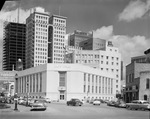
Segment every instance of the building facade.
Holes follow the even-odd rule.
[[[83,48],[83,50],[106,50],[106,40],[101,39],[97,38],[90,38],[84,41],[81,41],[79,44],[79,46]]]
[[[31,13],[29,17],[26,20],[26,68],[29,68],[37,66],[41,64],[47,63],[47,59],[48,45],[48,30],[49,18],[49,14],[43,10],[44,11],[39,12],[35,9],[33,13]]]
[[[3,48],[3,70],[10,70],[10,71],[15,69],[17,60],[20,59],[22,60],[23,64],[23,69],[25,69],[25,46],[26,38],[24,37],[26,37],[25,33],[26,35],[26,26],[25,24],[9,22],[5,27],[4,30]]]
[[[5,21],[4,20],[0,20],[0,25],[1,29],[0,36],[0,71],[2,71],[3,67],[2,69],[3,65],[2,66],[3,63],[3,41],[4,33],[3,35],[4,31],[4,25]]]
[[[116,77],[116,94],[119,93],[121,93],[121,54],[119,52],[118,48],[114,47],[107,42],[106,44],[106,48],[105,52],[104,50],[74,50],[72,53],[72,55],[68,54],[72,57],[69,57],[74,59],[71,59],[72,62],[76,64],[83,64],[91,67],[101,69],[99,70],[104,71],[109,73],[113,73]]]
[[[140,77],[140,72],[150,70],[150,64],[148,63],[139,63],[133,62],[126,66],[126,89],[125,93],[126,91],[125,100],[127,102],[131,102],[132,100],[136,100],[140,99],[139,97],[139,93],[142,88],[140,85],[141,85],[143,81]]]
[[[92,33],[88,33],[77,30],[75,30],[73,34],[70,34],[68,44],[71,46],[78,46],[79,47],[80,42],[83,41],[88,40],[86,39],[92,38],[93,34],[92,36]]]
[[[139,97],[140,100],[146,100],[150,102],[150,70],[146,70],[148,71],[144,71],[140,72],[140,84]]]
[[[63,16],[56,15],[52,15],[49,20],[49,22],[51,26],[49,26],[49,32],[48,47],[48,63],[64,63],[64,54],[65,50],[64,49],[66,43],[65,39],[66,40],[65,36],[66,34],[66,20],[67,18]]]
[[[27,35],[26,44],[26,68],[29,68],[37,66],[42,64],[49,63],[63,63],[64,61],[64,52],[63,48],[65,44],[66,26],[66,17],[55,15],[51,15],[50,17],[49,13],[45,12],[45,10],[39,12],[36,8],[35,8],[34,12],[28,17],[26,21],[27,27],[27,32],[26,37]]]
[[[143,55],[141,56],[132,57],[131,59],[131,62],[142,63],[148,63],[147,58],[147,56],[145,55]]]
[[[105,73],[99,70],[100,69],[95,69],[90,67],[78,64],[56,64],[52,63],[54,64],[46,64],[35,67],[21,71],[18,72],[15,83],[16,85],[16,92],[17,92],[19,96],[26,97],[29,93],[29,97],[36,98],[44,97],[48,97],[53,100],[57,100],[64,101],[70,100],[72,98],[77,98],[85,100],[96,99],[96,98],[107,99],[114,99],[115,97],[115,89],[116,91],[115,83],[116,83],[114,75],[110,73]]]
[[[17,71],[1,71],[0,74],[0,90],[1,88],[0,92],[2,92],[6,95],[9,96],[13,96],[15,91],[14,88],[15,90],[15,84],[14,86],[15,78],[15,77],[17,73]]]

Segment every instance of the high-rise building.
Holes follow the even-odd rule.
[[[35,9],[33,13],[31,13],[29,17],[26,20],[26,68],[29,68],[37,66],[41,64],[43,64],[47,63],[47,59],[48,45],[48,30],[49,18],[49,14],[46,12],[44,10],[39,12],[38,9]]]
[[[4,33],[3,35],[4,31],[4,25],[5,21],[4,20],[0,20],[0,26],[1,30],[0,35],[0,71],[2,71],[3,67],[2,69],[3,57],[3,39]]]
[[[75,30],[74,33],[72,33],[69,37],[68,45],[69,44],[71,46],[78,46],[79,48],[79,43],[82,41],[84,41],[90,38],[92,38],[92,33],[88,33],[77,30]]]
[[[79,46],[83,48],[83,50],[106,50],[106,40],[97,38],[90,38],[84,41],[81,41],[79,44]]]
[[[66,27],[66,17],[55,15],[50,16],[44,9],[39,11],[36,7],[34,11],[34,12],[30,14],[26,21],[27,26],[26,39],[26,68],[29,68],[37,66],[42,64],[51,63],[63,63],[64,61],[64,47],[65,43]]]
[[[15,70],[16,64],[16,62],[19,60],[17,59],[21,59],[23,64],[23,69],[25,69],[25,40],[26,26],[25,24],[9,22],[10,23],[7,23],[4,29],[4,33],[3,46],[3,70]]]
[[[66,34],[66,17],[63,16],[53,15],[50,17],[49,24],[50,22],[49,31],[48,47],[48,63],[64,63],[64,54],[65,50],[64,49],[66,43],[65,39],[66,40],[65,36]]]

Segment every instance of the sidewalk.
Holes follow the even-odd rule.
[[[7,104],[11,106],[11,108],[1,109],[0,108],[0,113],[3,112],[29,112],[31,108],[32,107],[28,107],[21,105],[17,105],[17,109],[19,109],[17,111],[13,110],[15,109],[15,104]]]

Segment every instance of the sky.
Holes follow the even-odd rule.
[[[50,14],[55,14],[67,17],[67,34],[71,33],[75,30],[81,30],[79,31],[89,32],[94,31],[94,38],[100,38],[110,40],[112,41],[115,47],[118,47],[121,54],[125,66],[130,63],[132,57],[144,55],[144,51],[150,48],[150,0],[21,0],[19,5],[19,2],[12,1],[14,2],[6,1],[0,13],[0,20],[17,21],[18,5],[20,8],[20,12],[19,23],[25,23],[25,19],[29,16],[30,10],[36,7],[43,8]]]

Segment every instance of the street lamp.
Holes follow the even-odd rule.
[[[18,98],[17,93],[15,93],[14,98],[15,103],[15,107],[14,110],[17,111],[18,111],[17,104]]]

